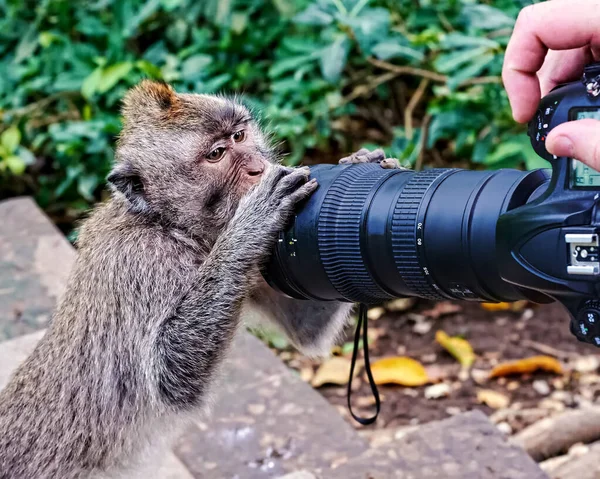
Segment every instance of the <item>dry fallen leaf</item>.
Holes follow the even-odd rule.
[[[481,306],[484,310],[492,312],[501,311],[514,311],[516,312],[521,311],[528,305],[528,301],[522,300],[524,301],[518,301],[511,303],[504,302],[492,303],[481,303]]]
[[[493,390],[487,389],[481,389],[477,391],[477,399],[479,403],[485,404],[494,409],[499,409],[507,407],[510,401],[507,396],[499,392]]]
[[[351,364],[350,360],[344,357],[335,356],[327,360],[321,364],[312,378],[311,383],[313,387],[319,387],[326,384],[346,385],[348,383],[349,379],[350,366]],[[354,376],[358,375],[358,367],[355,367]]]
[[[372,372],[375,383],[379,385],[391,383],[411,387],[421,386],[428,383],[429,379],[426,371],[421,363],[413,359],[406,357],[392,357],[379,360],[371,365]]]
[[[556,373],[557,374],[563,374],[564,371],[560,362],[553,357],[541,355],[515,361],[501,363],[494,367],[490,374],[490,378],[500,377],[515,374],[525,374],[534,372],[538,370],[543,370]]]
[[[389,302],[384,305],[385,309],[391,312],[397,312],[406,311],[412,308],[416,302],[416,298],[399,298]]]
[[[462,307],[457,304],[446,301],[436,303],[434,307],[428,310],[422,311],[421,310],[420,314],[428,318],[437,319],[442,316],[456,313],[462,311]]]
[[[385,314],[385,309],[381,307],[376,307],[368,310],[367,315],[368,319],[371,320],[377,320]]]
[[[471,366],[475,359],[475,354],[469,342],[462,338],[458,337],[450,337],[443,330],[438,330],[435,337],[437,342],[445,349],[456,358],[461,365],[467,368]]]

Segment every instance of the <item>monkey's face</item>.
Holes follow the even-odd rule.
[[[233,214],[241,197],[255,184],[259,182],[274,157],[260,129],[247,108],[232,100],[217,96],[186,94],[177,94],[166,84],[143,82],[126,96],[124,104],[124,126],[117,151],[117,164],[108,179],[116,191],[124,194],[135,213],[158,216],[169,224],[190,230],[193,234],[204,235],[216,233],[225,226]]]

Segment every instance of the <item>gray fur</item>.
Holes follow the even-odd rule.
[[[158,438],[174,436],[192,415],[205,407],[208,393],[240,323],[242,304],[251,297],[276,313],[276,318],[296,343],[310,350],[323,349],[325,343],[335,337],[345,322],[350,306],[293,301],[264,290],[258,268],[266,261],[279,232],[291,218],[295,204],[310,195],[317,185],[307,181],[308,169],[287,169],[273,163],[273,155],[247,109],[227,99],[202,95],[178,95],[168,85],[145,82],[125,98],[124,129],[117,150],[117,163],[110,177],[112,196],[107,203],[97,207],[80,231],[79,255],[65,294],[43,339],[0,394],[0,478],[70,478],[125,475],[128,467],[134,467],[141,454]],[[226,144],[227,153],[218,163],[207,162],[206,156],[217,144]],[[248,131],[245,142],[234,143],[230,135],[241,127]]]

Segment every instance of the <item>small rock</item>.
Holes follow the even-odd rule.
[[[506,389],[509,391],[513,391],[519,388],[520,387],[520,383],[516,381],[511,381],[506,385]]]
[[[416,298],[400,298],[389,302],[385,304],[385,309],[391,312],[399,312],[406,311],[412,308],[416,302]]]
[[[488,380],[489,376],[489,371],[474,368],[474,369],[471,370],[471,376],[473,379],[477,384],[483,384]]]
[[[446,383],[438,383],[427,387],[424,391],[424,395],[426,399],[438,399],[443,397],[447,397],[451,391],[451,387]]]
[[[376,307],[368,310],[367,315],[368,319],[373,320],[377,320],[386,313],[385,309],[381,307]]]
[[[528,308],[529,309],[525,309],[521,317],[521,320],[526,321],[534,317],[534,312],[532,309]]]
[[[507,436],[512,434],[512,428],[510,424],[506,422],[502,422],[496,425],[499,430],[504,434],[507,435]]]
[[[560,391],[556,391],[552,392],[551,396],[550,396],[552,400],[560,401],[570,406],[573,402],[573,396],[570,392],[559,390]]]
[[[416,397],[420,394],[419,393],[417,390],[408,388],[405,388],[402,393],[410,397]]]
[[[404,345],[400,345],[396,348],[396,352],[398,356],[402,356],[406,355],[406,346]]]
[[[423,320],[424,321],[417,321],[413,327],[412,329],[414,333],[421,335],[424,335],[430,332],[432,328],[433,324],[432,322]]]
[[[426,363],[435,363],[435,362],[437,359],[437,355],[434,353],[428,353],[430,354],[425,354],[420,357],[421,362]]]
[[[597,370],[600,365],[600,359],[595,355],[588,355],[579,357],[574,361],[573,368],[577,371],[581,373],[591,373]]]
[[[458,377],[459,380],[463,382],[467,381],[469,378],[469,371],[468,369],[463,367],[459,372]]]
[[[539,402],[538,406],[543,409],[559,412],[563,412],[566,408],[565,404],[559,401],[553,399],[547,398],[546,398]]]
[[[565,386],[564,380],[561,378],[554,378],[552,381],[552,385],[554,389],[563,390]]]
[[[533,389],[539,394],[545,396],[549,394],[550,394],[551,390],[549,385],[548,385],[547,381],[543,380],[535,380],[532,384]]]

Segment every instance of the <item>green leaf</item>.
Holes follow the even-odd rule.
[[[94,201],[94,192],[98,185],[98,179],[97,175],[91,174],[87,174],[78,177],[77,184],[77,190],[86,200],[90,201]]]
[[[514,25],[515,19],[509,16],[499,9],[483,4],[474,4],[470,5],[466,5],[463,9],[462,16],[466,23],[472,28],[487,30],[492,30],[510,27]]]
[[[16,126],[11,126],[3,132],[0,136],[0,142],[7,151],[10,154],[14,153],[19,145],[21,141],[21,134],[19,130]]]
[[[276,78],[281,76],[291,70],[296,70],[297,68],[315,60],[315,55],[311,53],[307,55],[303,55],[285,58],[276,62],[269,70],[268,74],[270,78]]]
[[[523,146],[521,142],[517,141],[507,141],[500,144],[491,154],[487,156],[484,162],[485,164],[490,165],[503,161],[512,157],[518,156],[520,157],[523,151]]]
[[[103,94],[110,90],[121,80],[127,76],[133,67],[132,62],[123,62],[115,64],[108,67],[103,68],[97,87],[98,93]]]
[[[310,4],[308,8],[293,17],[293,22],[297,24],[316,26],[325,26],[331,24],[334,20],[334,16],[324,11],[316,4]]]
[[[93,97],[97,90],[102,77],[102,68],[98,67],[90,74],[86,77],[81,86],[81,93],[84,98],[89,99]]]
[[[460,84],[469,79],[476,77],[494,61],[495,55],[490,53],[486,53],[474,60],[471,64],[466,66],[459,70],[456,74],[449,78],[448,83],[449,88],[453,90],[457,88]]]
[[[4,158],[3,162],[10,171],[15,175],[21,175],[25,171],[26,167],[25,163],[20,157],[15,155],[12,155]]]
[[[210,55],[202,54],[196,54],[186,59],[182,64],[181,70],[181,74],[183,79],[189,81],[193,81],[199,78],[205,74],[205,70],[212,62],[212,58]]]
[[[245,30],[248,24],[249,18],[246,13],[238,12],[234,12],[231,16],[231,30],[238,35],[242,34]]]
[[[22,146],[19,146],[17,150],[18,155],[21,159],[26,165],[31,165],[35,163],[35,157],[32,152],[28,149]]]
[[[137,61],[135,66],[147,76],[153,79],[161,79],[161,71],[159,67],[146,60]]]
[[[441,55],[434,61],[434,65],[437,71],[441,73],[450,73],[455,71],[461,67],[466,63],[470,62],[487,52],[487,48],[483,47],[476,48],[454,51],[450,53]]]
[[[498,42],[481,36],[470,36],[455,32],[453,32],[444,36],[441,41],[440,46],[445,49],[452,49],[468,47],[476,47],[499,48],[500,46]]]
[[[331,45],[322,50],[320,61],[321,72],[326,81],[333,83],[338,81],[346,64],[349,48],[349,39],[345,36],[339,36]]]
[[[405,45],[401,44],[397,41],[389,39],[375,45],[371,50],[371,53],[378,58],[382,60],[386,60],[396,58],[404,58],[417,61],[422,61],[424,57],[423,52]]]
[[[384,8],[368,8],[363,11],[359,17],[348,17],[343,20],[352,28],[354,35],[362,50],[369,51],[373,45],[383,38],[388,37],[390,28],[391,17],[389,11]]]

